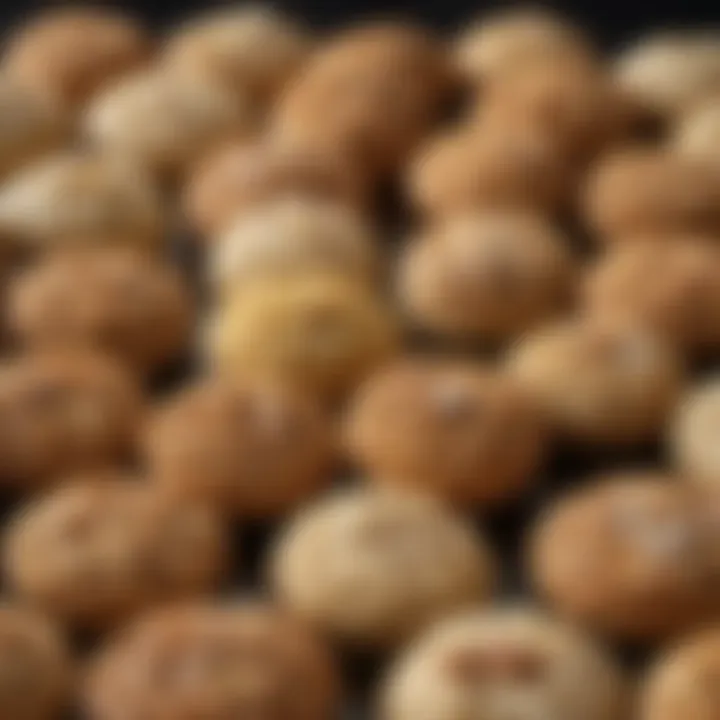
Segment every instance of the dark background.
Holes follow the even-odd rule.
[[[611,47],[628,40],[644,29],[698,25],[720,25],[720,0],[551,0],[534,4],[553,8],[573,18],[593,32],[604,45]],[[439,28],[451,30],[470,18],[490,9],[528,3],[514,3],[505,1],[477,2],[470,0],[276,0],[267,3],[296,15],[317,27],[335,26],[350,20],[381,15],[400,15],[417,19]],[[187,15],[223,3],[198,0],[126,0],[122,2],[107,2],[133,11],[154,25],[162,25]],[[20,2],[0,2],[0,23],[6,28],[28,13],[38,8],[65,4],[57,0],[20,0]]]

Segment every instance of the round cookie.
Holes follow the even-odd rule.
[[[662,236],[678,233],[692,233],[716,235],[720,232],[720,166],[710,158],[685,155],[664,150],[633,148],[613,152],[601,159],[590,172],[583,194],[583,213],[586,221],[602,242],[615,243],[643,234]]]
[[[0,131],[0,179],[4,180],[21,167],[58,148],[68,139],[70,127],[63,111],[47,99],[7,78],[3,78],[0,82],[0,112],[4,120]]]
[[[96,720],[116,720],[118,707],[122,707],[129,717],[151,720],[197,720],[225,720],[242,717],[261,717],[270,720],[331,720],[338,715],[340,695],[338,675],[328,649],[301,624],[271,606],[248,602],[235,605],[200,605],[163,609],[133,623],[116,639],[103,648],[90,669],[84,692],[84,704],[89,716]]]
[[[81,7],[64,7],[47,10],[35,16],[12,36],[5,51],[4,68],[10,77],[73,110],[79,109],[102,85],[135,68],[150,57],[151,44],[144,29],[132,18],[115,10],[89,6]]]
[[[64,152],[43,159],[30,165],[11,177],[0,189],[0,233],[14,242],[38,249],[62,249],[73,246],[93,244],[101,246],[115,244],[155,250],[163,241],[167,222],[165,209],[158,190],[145,173],[119,159],[101,155]]]
[[[532,8],[524,8],[500,11],[481,17],[462,30],[455,43],[455,60],[465,80],[474,86],[481,87],[502,75],[510,68],[529,68],[550,58],[564,60],[569,66],[594,59],[595,52],[588,39],[578,28],[548,10]]]
[[[720,379],[716,376],[692,388],[683,398],[672,421],[670,432],[670,442],[673,457],[680,473],[689,480],[705,486],[711,489],[720,488],[720,447],[717,442],[718,432],[720,428]]]
[[[435,333],[453,338],[499,343],[505,342],[566,309],[572,296],[576,267],[565,238],[542,218],[518,213],[487,212],[465,214],[449,219],[426,231],[407,245],[401,257],[398,281],[399,293],[408,314],[416,324]]]
[[[15,720],[51,720],[61,717],[70,695],[72,675],[70,654],[64,638],[57,628],[44,617],[30,610],[3,603],[0,607],[0,709],[3,718]]]
[[[347,208],[327,201],[288,198],[264,205],[239,217],[216,240],[210,252],[210,275],[214,285],[225,294],[236,290],[262,277],[325,272],[372,285],[379,275],[379,246],[372,227],[358,214]]]
[[[561,209],[568,203],[575,172],[555,140],[540,128],[522,122],[500,123],[492,121],[452,130],[432,139],[421,148],[410,165],[406,179],[406,191],[412,204],[423,213],[431,217],[446,217],[479,210],[506,211],[520,210],[551,214]]]
[[[717,524],[717,499],[708,500],[677,480],[651,473],[627,472],[602,478],[588,487],[581,487],[546,510],[533,533],[529,554],[532,580],[536,588],[557,611],[590,628],[624,639],[648,641],[662,640],[719,617],[720,593],[716,580],[720,562],[720,535]]]
[[[672,142],[673,149],[680,153],[705,158],[720,166],[720,88],[716,97],[691,112],[687,113],[674,127]]]
[[[399,342],[398,329],[388,309],[372,291],[357,282],[327,274],[302,274],[294,277],[260,279],[232,295],[211,319],[208,339],[210,360],[220,374],[234,380],[263,376],[276,377],[327,400],[338,400],[353,390],[368,374],[397,351]]]
[[[717,677],[720,672],[720,631],[715,626],[686,640],[661,657],[652,665],[641,692],[639,716],[640,720],[712,720],[720,711],[720,700],[717,694]]]
[[[482,506],[516,497],[530,485],[543,457],[545,428],[537,409],[513,380],[486,368],[451,361],[411,360],[394,364],[372,376],[356,395],[346,420],[345,437],[349,453],[377,483],[401,485],[420,489],[461,505]]]
[[[600,259],[585,277],[584,305],[587,312],[599,318],[626,319],[664,337],[668,343],[683,353],[714,356],[720,349],[720,245],[711,239],[705,240],[682,235],[661,243],[652,238],[642,239],[617,247]]]
[[[488,600],[494,589],[495,565],[489,550],[468,524],[436,502],[422,496],[364,487],[338,493],[307,507],[282,533],[269,560],[272,584],[279,599],[295,613],[348,644],[380,649],[396,646],[430,623],[459,608]]]
[[[270,135],[283,144],[324,149],[344,157],[362,178],[381,178],[393,173],[401,166],[436,119],[453,87],[449,60],[441,43],[421,29],[411,25],[385,22],[360,25],[341,33],[325,45],[312,57],[281,99],[273,119]]]
[[[311,39],[304,30],[286,17],[267,7],[250,5],[237,8],[215,10],[192,17],[168,37],[160,58],[160,62],[181,72],[200,72],[212,79],[219,80],[243,96],[251,96],[256,102],[270,104],[302,65],[310,49]]]
[[[151,475],[168,493],[214,504],[221,512],[243,517],[262,518],[283,514],[330,482],[334,458],[334,430],[322,409],[302,391],[294,391],[277,384],[250,382],[232,385],[216,380],[208,380],[182,390],[156,413],[145,434],[144,448]]]
[[[255,130],[254,109],[248,99],[239,96],[217,81],[211,81],[202,74],[172,73],[157,66],[122,79],[99,94],[88,108],[84,120],[84,128],[89,141],[104,152],[128,159],[170,183],[181,181],[190,168],[206,154],[226,142],[249,137]]]
[[[4,569],[6,581],[15,593],[31,604],[75,627],[103,630],[110,629],[149,607],[206,594],[215,588],[227,565],[227,539],[219,522],[202,504],[195,505],[169,500],[139,482],[114,473],[104,472],[73,480],[38,497],[19,510],[8,528],[4,548]]]
[[[507,364],[510,375],[536,399],[550,422],[565,439],[582,445],[603,447],[639,445],[653,440],[660,432],[679,395],[683,380],[682,368],[675,354],[663,343],[643,331],[628,325],[584,320],[572,320],[551,325],[526,336],[510,353]]]
[[[124,369],[104,357],[82,351],[54,351],[7,361],[0,367],[0,477],[2,484],[18,489],[26,489],[50,482],[69,473],[101,467],[126,457],[132,446],[143,409],[140,389]]]
[[[260,205],[291,199],[306,199],[312,202],[335,202],[360,210],[363,205],[363,192],[353,172],[336,157],[327,153],[289,147],[277,147],[267,143],[236,143],[225,147],[207,157],[191,175],[183,197],[185,213],[194,228],[200,232],[205,240],[212,240],[219,233],[227,229],[237,216],[253,212]]]
[[[9,325],[17,337],[29,348],[68,347],[97,347],[127,363],[133,369],[150,373],[177,359],[189,345],[193,312],[192,299],[181,275],[174,267],[156,258],[129,248],[90,248],[47,257],[21,274],[12,284],[8,301]]]
[[[419,637],[401,656],[382,682],[378,720],[457,720],[469,718],[488,720],[535,720],[539,718],[558,720],[617,720],[626,716],[628,694],[624,677],[608,653],[578,630],[532,609],[518,608],[502,608],[485,612],[470,612],[446,620]]]
[[[684,30],[669,32],[657,33],[641,38],[623,52],[616,61],[615,74],[618,84],[648,105],[672,119],[682,114],[700,102],[720,91],[720,41],[715,33],[702,30]]]

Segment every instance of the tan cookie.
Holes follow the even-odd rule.
[[[103,466],[126,457],[133,444],[142,412],[142,400],[139,387],[124,369],[104,357],[80,351],[55,351],[7,361],[0,368],[0,475],[3,483],[19,489],[26,489],[53,481],[65,474]]]
[[[380,278],[380,248],[373,227],[360,215],[345,207],[326,201],[288,198],[268,204],[242,215],[217,237],[209,255],[210,273],[213,284],[224,294],[229,294],[260,278],[326,272],[371,285]]]
[[[615,151],[600,160],[590,174],[584,191],[583,210],[586,222],[594,229],[600,242],[618,243],[638,235],[664,235],[681,233],[717,235],[720,231],[720,166],[709,158],[685,155],[664,150],[634,148],[627,150]]]
[[[670,431],[670,441],[672,453],[680,473],[689,480],[706,486],[710,489],[720,488],[720,445],[717,440],[720,429],[720,379],[716,376],[692,388],[683,398],[672,421]]]
[[[720,711],[720,701],[717,690],[717,679],[720,672],[720,632],[715,626],[693,636],[657,659],[651,667],[642,690],[639,716],[640,720],[713,720]]]
[[[338,715],[340,694],[337,672],[326,648],[307,629],[276,609],[259,603],[245,603],[234,605],[202,605],[164,609],[134,623],[102,650],[90,670],[84,694],[86,711],[95,720],[117,720],[119,707],[126,718],[190,720],[228,720],[245,716],[276,720],[333,720]]]
[[[362,646],[385,648],[396,646],[430,623],[459,608],[487,601],[495,587],[495,564],[489,550],[472,528],[439,504],[422,496],[369,488],[360,488],[337,494],[306,507],[281,535],[271,556],[270,571],[274,588],[280,600],[293,611],[345,642]]]
[[[683,380],[683,373],[677,357],[666,345],[645,332],[625,324],[572,320],[545,327],[523,338],[511,352],[508,361],[509,372],[542,407],[548,419],[565,439],[584,445],[615,446],[642,444],[655,438],[660,432],[679,395]]]
[[[151,474],[169,493],[213,503],[221,512],[244,517],[265,517],[284,513],[329,483],[334,459],[334,433],[329,420],[315,402],[303,392],[290,390],[277,383],[261,384],[251,382],[233,386],[214,379],[183,390],[158,411],[146,432],[144,446]]]
[[[9,298],[9,321],[11,328],[26,346],[33,348],[62,347],[94,347],[102,349],[140,372],[152,372],[178,358],[189,344],[193,312],[192,299],[183,279],[173,266],[128,248],[106,249],[91,248],[50,257],[29,268],[14,281]]]
[[[257,101],[270,104],[285,85],[301,68],[312,44],[311,39],[305,30],[281,14],[261,5],[211,11],[191,18],[168,37],[159,61],[179,72],[198,72],[223,82],[243,96],[251,96]]]
[[[627,687],[621,672],[607,652],[575,628],[564,624],[533,609],[502,608],[485,612],[478,611],[457,616],[440,623],[419,637],[401,656],[384,680],[381,690],[378,719],[383,720],[464,720],[471,718],[490,720],[623,720],[627,717]]]
[[[302,274],[294,277],[258,280],[234,294],[210,321],[208,343],[211,362],[222,376],[243,381],[248,377],[269,376],[278,378],[328,400],[338,399],[350,392],[373,370],[397,351],[398,331],[390,312],[372,291],[359,283],[329,274]]]
[[[24,168],[0,188],[0,234],[22,245],[43,250],[63,249],[80,245],[122,245],[154,250],[164,241],[167,219],[162,199],[150,177],[139,169],[119,159],[100,155],[63,152],[43,159]]]
[[[715,97],[685,115],[675,126],[672,139],[672,147],[679,153],[700,157],[720,165],[720,87]]]
[[[406,182],[408,198],[418,210],[432,217],[446,217],[474,210],[511,211],[520,210],[552,214],[567,204],[576,173],[556,141],[540,128],[526,123],[500,123],[493,121],[451,130],[427,142],[416,154],[409,167]]]
[[[105,152],[130,160],[168,182],[182,181],[186,173],[207,153],[227,142],[250,137],[255,129],[254,109],[249,99],[237,95],[218,81],[210,80],[202,74],[173,73],[157,66],[131,75],[109,86],[93,100],[84,118],[85,131],[91,143]]]
[[[586,311],[595,317],[628,320],[661,336],[682,354],[711,356],[720,350],[720,246],[710,238],[706,240],[681,235],[658,244],[655,238],[640,239],[617,247],[603,256],[590,270],[585,280],[584,303]]]
[[[208,593],[215,588],[227,565],[227,540],[219,521],[202,506],[166,499],[138,481],[117,474],[105,472],[73,480],[35,499],[20,509],[9,527],[4,548],[4,569],[6,581],[16,594],[75,627],[103,630],[112,628],[146,608]]]
[[[402,485],[424,490],[460,504],[480,506],[516,497],[531,484],[542,459],[545,435],[541,416],[526,394],[510,379],[485,368],[445,361],[415,361],[394,364],[372,376],[360,390],[351,407],[346,426],[346,443],[350,453],[377,483]]]
[[[62,716],[70,696],[74,678],[70,655],[64,638],[58,629],[44,617],[30,610],[3,603],[0,607],[0,714],[9,720],[55,720]]]
[[[529,557],[534,586],[558,611],[585,625],[620,638],[653,641],[664,639],[719,617],[720,597],[717,576],[720,566],[720,540],[717,499],[706,499],[675,479],[647,473],[629,472],[601,478],[593,485],[579,489],[546,510],[533,534]]]
[[[493,344],[505,342],[566,309],[572,296],[576,269],[566,238],[539,217],[514,213],[488,212],[465,214],[452,218],[426,231],[407,245],[401,258],[398,282],[400,296],[411,319],[417,324],[435,333],[457,339],[478,340]]]
[[[433,37],[413,26],[394,23],[373,23],[351,29],[337,36],[318,51],[291,85],[279,104],[272,126],[272,136],[284,144],[325,148],[344,157],[357,168],[360,176],[373,178],[394,172],[407,158],[435,120],[452,86],[448,59],[441,44]]]
[[[144,29],[132,18],[113,10],[90,6],[72,7],[48,10],[36,16],[12,35],[5,56],[5,68],[9,75],[24,85],[37,91],[71,109],[78,109],[104,84],[140,65],[150,57],[151,44]]]
[[[359,210],[363,205],[363,191],[350,169],[336,157],[327,153],[289,147],[276,147],[267,143],[235,143],[222,148],[205,159],[191,175],[184,194],[185,213],[191,223],[203,236],[205,240],[212,241],[218,233],[227,230],[237,217],[254,211],[260,206],[278,201],[306,199],[311,202],[336,202]]]

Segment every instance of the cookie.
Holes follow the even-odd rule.
[[[205,241],[212,241],[220,233],[226,230],[238,216],[251,213],[260,206],[286,200],[301,200],[337,203],[356,209],[362,209],[364,190],[351,170],[336,157],[327,153],[289,147],[277,147],[267,143],[245,143],[231,144],[221,148],[199,163],[199,167],[191,174],[183,198],[186,216]]]
[[[29,268],[14,281],[9,296],[9,322],[11,329],[24,345],[31,348],[66,347],[95,347],[103,350],[140,372],[151,373],[177,359],[189,345],[193,314],[192,299],[183,278],[175,268],[155,258],[128,248],[104,249],[91,248],[50,257]]]
[[[260,278],[325,272],[372,286],[379,279],[380,262],[380,249],[374,228],[360,215],[345,207],[326,201],[289,198],[265,205],[240,216],[216,240],[209,252],[209,267],[212,284],[223,294],[229,294]]]
[[[17,512],[7,531],[4,553],[5,580],[15,593],[29,603],[75,627],[97,630],[111,629],[147,608],[206,594],[215,588],[227,565],[227,539],[219,522],[203,505],[172,501],[154,492],[152,488],[117,473],[104,471],[69,480],[61,486],[35,498]]]
[[[717,575],[720,564],[720,546],[717,521],[718,502],[698,494],[678,480],[653,473],[625,472],[600,478],[590,486],[577,489],[545,510],[533,534],[529,553],[531,572],[535,588],[557,611],[594,630],[627,640],[654,642],[669,638],[718,617],[720,597]]]
[[[132,447],[143,410],[141,390],[132,377],[116,363],[102,356],[82,351],[50,351],[6,361],[0,368],[0,476],[3,485],[22,490],[55,481],[66,474],[104,466],[127,457]]]
[[[208,335],[208,349],[211,365],[223,376],[235,381],[266,376],[276,377],[329,401],[337,400],[347,395],[372,371],[396,352],[399,340],[396,323],[380,298],[362,284],[330,274],[302,274],[294,277],[259,280],[238,291],[211,317]]]
[[[336,494],[309,506],[281,533],[270,558],[271,581],[278,598],[294,612],[345,643],[374,649],[393,648],[433,621],[461,607],[488,601],[494,589],[495,565],[490,551],[469,525],[436,502],[422,496],[370,488],[358,488]]]
[[[338,674],[328,650],[308,629],[280,611],[266,604],[245,602],[225,605],[202,604],[160,610],[133,623],[117,638],[101,650],[90,670],[84,692],[84,704],[89,716],[97,720],[115,720],[119,705],[131,717],[161,720],[171,717],[177,720],[222,720],[253,715],[271,720],[331,720],[338,715],[340,694]]]
[[[5,603],[0,606],[0,705],[3,717],[14,720],[54,720],[60,717],[70,697],[73,677],[70,654],[62,633],[46,618],[33,611]]]
[[[465,613],[438,624],[422,635],[403,653],[384,679],[381,688],[378,717],[382,720],[418,720],[422,718],[441,720],[481,717],[485,720],[533,720],[542,716],[559,720],[617,720],[626,716],[627,688],[623,675],[607,652],[578,630],[536,610],[519,607]]]
[[[537,408],[512,379],[484,367],[450,361],[411,360],[391,365],[371,377],[359,391],[352,404],[346,421],[345,436],[349,453],[377,483],[402,485],[426,491],[461,505],[482,506],[516,497],[531,485],[544,454],[545,427]]]
[[[399,294],[408,315],[415,324],[435,334],[453,339],[501,344],[564,311],[572,298],[576,267],[566,239],[542,218],[530,214],[491,212],[468,213],[451,218],[425,231],[407,245],[401,256],[398,277]]]
[[[720,101],[715,97],[702,104],[696,109],[685,114],[674,127],[671,142],[671,147],[680,153],[705,158],[720,165],[720,115]]]
[[[152,179],[141,170],[117,158],[89,153],[77,153],[68,151],[49,156],[28,166],[12,176],[0,189],[0,234],[23,247],[41,250],[52,250],[84,245],[122,245],[154,250],[164,241],[167,219],[163,201]]]
[[[11,36],[4,56],[4,67],[10,77],[72,110],[78,110],[105,84],[137,67],[150,57],[151,42],[146,32],[134,18],[112,9],[91,6],[77,7],[70,6],[46,10],[35,16]]]
[[[301,391],[293,391],[277,383],[248,382],[232,385],[216,380],[207,380],[181,390],[155,413],[144,436],[145,454],[151,475],[170,494],[214,504],[221,513],[253,518],[281,515],[319,490],[330,481],[334,457],[334,430],[324,412],[313,399]]]
[[[631,325],[585,319],[559,322],[530,333],[511,349],[507,361],[508,372],[539,404],[548,420],[564,441],[586,447],[626,447],[645,444],[657,438],[678,398],[685,377],[679,358],[665,343]]]

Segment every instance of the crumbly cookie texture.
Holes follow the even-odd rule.
[[[489,549],[465,522],[429,498],[396,491],[360,488],[339,493],[309,506],[301,512],[281,535],[270,558],[270,575],[278,598],[292,610],[337,638],[352,645],[380,648],[397,646],[433,621],[459,608],[488,600],[494,588],[495,564]]]
[[[7,532],[4,554],[5,580],[21,598],[74,627],[98,630],[111,630],[149,607],[203,595],[214,590],[226,567],[228,550],[226,537],[220,521],[201,504],[183,503],[163,496],[136,480],[106,471],[69,479],[61,486],[33,500],[19,510]]]
[[[306,627],[277,609],[259,602],[247,602],[223,605],[195,605],[161,610],[133,623],[102,650],[90,669],[84,691],[85,707],[90,716],[99,720],[116,720],[118,707],[122,707],[128,716],[159,720],[171,717],[177,720],[222,720],[253,715],[271,720],[332,720],[338,716],[341,695],[337,671],[326,647]]]
[[[470,612],[449,618],[419,636],[400,657],[383,682],[379,702],[379,717],[383,720],[459,720],[472,717],[496,720],[512,717],[518,720],[615,720],[626,717],[628,694],[623,676],[607,653],[575,628],[535,610],[518,607]]]

